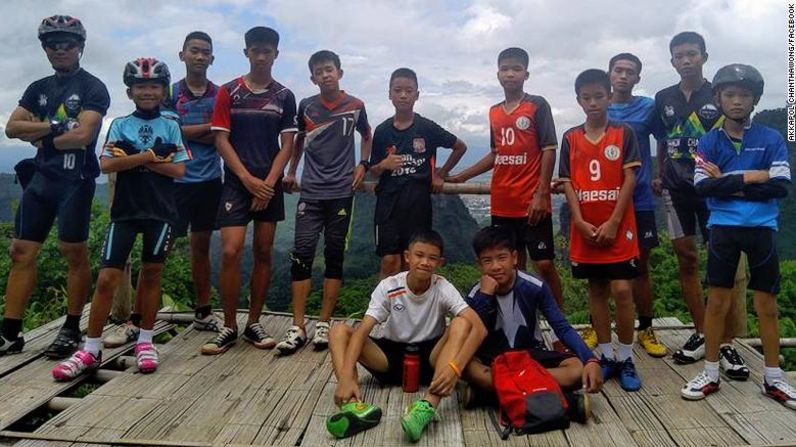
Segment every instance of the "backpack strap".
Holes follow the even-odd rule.
[[[489,415],[492,422],[502,441],[503,440],[507,440],[512,430],[512,427],[510,422],[503,424],[503,414],[504,414],[502,409],[497,409],[494,411],[489,411]]]

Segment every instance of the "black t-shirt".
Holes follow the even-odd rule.
[[[663,186],[672,192],[690,195],[695,193],[693,182],[697,145],[700,138],[711,129],[720,127],[723,122],[723,116],[714,103],[714,98],[711,83],[706,80],[699,89],[692,92],[689,100],[687,101],[678,83],[658,92],[655,97],[655,107],[656,121],[653,126],[653,132],[658,141],[663,141],[666,146],[664,165]]]
[[[372,150],[370,161],[372,165],[380,162],[390,154],[402,155],[403,161],[402,167],[394,171],[385,170],[380,176],[376,189],[377,194],[391,192],[398,190],[411,181],[424,183],[430,186],[436,162],[436,151],[438,147],[452,148],[458,138],[434,122],[415,113],[413,124],[405,130],[396,129],[393,124],[393,118],[388,118],[377,127],[374,133]]]
[[[110,104],[109,94],[105,86],[99,79],[81,68],[71,75],[66,77],[52,75],[35,82],[28,87],[20,100],[19,105],[31,113],[38,119],[44,122],[58,121],[62,122],[68,119],[76,119],[81,111],[88,110],[95,111],[104,117]],[[43,173],[52,178],[73,180],[98,177],[100,171],[95,150],[100,127],[98,126],[94,138],[84,149],[66,150],[53,150],[39,149],[35,158],[37,171]]]

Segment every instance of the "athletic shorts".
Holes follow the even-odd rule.
[[[412,236],[418,231],[432,229],[432,206],[430,188],[426,185],[421,185],[417,182],[410,182],[396,192],[377,194],[374,234],[377,255],[381,257],[388,255],[402,254],[407,248]]]
[[[767,227],[745,227],[712,225],[708,247],[707,274],[706,282],[711,286],[726,288],[733,288],[735,284],[736,273],[741,251],[746,253],[750,272],[749,289],[773,294],[777,294],[780,289],[780,277],[779,262],[775,238],[776,231]]]
[[[383,338],[377,338],[369,337],[386,356],[388,365],[387,371],[377,371],[363,365],[373,376],[377,381],[384,385],[401,385],[403,377],[403,366],[404,356],[410,344],[390,340]],[[430,356],[434,348],[442,337],[438,337],[433,339],[412,344],[418,348],[418,352],[420,359],[420,385],[428,385],[433,377],[434,373],[434,369],[430,362]]]
[[[553,232],[552,214],[548,213],[535,225],[529,225],[527,217],[511,217],[491,216],[491,221],[492,225],[502,226],[508,229],[513,233],[515,242],[515,248],[519,253],[523,253],[527,250],[531,260],[537,261],[542,260],[552,260],[555,256]]]
[[[573,277],[579,279],[612,280],[630,280],[639,276],[638,259],[633,258],[629,260],[620,262],[603,264],[587,263],[578,263],[573,261],[571,265]]]
[[[30,182],[24,190],[15,217],[15,239],[31,241],[41,243],[45,240],[57,218],[58,238],[62,242],[75,243],[85,242],[88,238],[92,203],[95,191],[95,179],[72,180],[53,179],[36,172]]]
[[[186,237],[189,227],[192,232],[200,232],[211,231],[215,229],[215,220],[223,187],[221,178],[209,181],[194,183],[179,183],[175,182],[174,187],[178,216],[174,229],[174,237]]]
[[[344,255],[347,244],[353,207],[353,197],[322,200],[300,200],[297,206],[295,223],[294,242],[294,250],[291,256],[292,265],[291,270],[291,281],[298,281],[310,279],[313,261],[315,256],[317,243],[322,231],[324,235],[324,259],[326,266],[324,278],[335,279],[342,279]]]
[[[697,227],[702,237],[703,242],[708,240],[708,231],[707,224],[709,216],[709,212],[704,199],[695,193],[691,194],[683,194],[674,192],[664,189],[663,194],[664,205],[667,217],[667,226],[670,238],[673,240],[696,235]]]
[[[172,228],[170,224],[162,221],[147,219],[129,220],[114,222],[109,224],[102,250],[102,256],[101,267],[123,269],[130,254],[138,234],[142,233],[143,243],[141,258],[142,263],[164,263],[170,246]]]
[[[651,211],[635,211],[635,217],[637,229],[638,243],[640,249],[651,249],[659,246],[657,228],[654,211],[650,210]]]
[[[275,186],[275,193],[264,210],[256,211],[250,211],[253,195],[237,180],[230,179],[224,183],[216,216],[216,224],[218,228],[246,226],[252,221],[259,222],[276,222],[283,221],[285,217],[284,206],[284,199],[282,189],[282,181],[280,177]]]
[[[575,354],[571,353],[563,353],[542,348],[527,348],[526,351],[530,354],[532,358],[545,368],[548,369],[559,367],[561,363],[570,358],[577,358]],[[487,366],[491,367],[492,363],[496,357],[506,351],[501,352],[496,350],[492,350],[488,349],[480,349],[475,356],[480,362]]]

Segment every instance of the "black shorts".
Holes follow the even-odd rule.
[[[220,178],[211,181],[195,183],[174,183],[174,191],[177,207],[178,217],[174,227],[174,237],[185,237],[189,228],[193,232],[200,232],[211,231],[215,229],[215,221],[223,186]]]
[[[695,236],[698,228],[704,242],[708,240],[708,234],[707,223],[710,214],[704,198],[695,194],[685,194],[667,190],[663,190],[663,195],[664,205],[667,216],[667,226],[671,240],[678,239],[685,237]]]
[[[324,246],[325,278],[332,279],[342,279],[344,256],[350,230],[350,225],[353,209],[353,197],[319,200],[300,200],[297,206],[294,237],[294,249],[291,256],[291,281],[301,281],[311,278],[312,267],[316,251],[316,246],[322,231],[324,235]]]
[[[387,371],[377,371],[363,365],[373,376],[376,380],[385,385],[398,385],[402,384],[403,374],[403,362],[407,347],[411,345],[407,343],[397,342],[383,338],[377,338],[369,337],[386,356],[388,365]],[[424,385],[428,385],[433,377],[434,373],[434,369],[430,362],[430,356],[434,348],[442,337],[434,338],[434,339],[412,344],[417,346],[420,359],[420,384]]]
[[[741,252],[746,252],[750,271],[749,289],[774,294],[780,293],[780,276],[779,263],[774,230],[767,227],[745,227],[712,225],[708,247],[707,274],[706,282],[711,286],[726,288],[733,288],[735,284],[736,272]]]
[[[573,277],[579,279],[612,280],[630,280],[639,276],[638,259],[633,258],[629,260],[620,262],[603,264],[587,263],[580,263],[572,262],[571,266]]]
[[[401,254],[406,249],[414,233],[421,230],[430,230],[432,226],[432,204],[429,186],[415,182],[410,182],[398,191],[387,193],[377,193],[374,234],[377,256]]]
[[[236,179],[228,178],[223,187],[216,217],[216,224],[219,228],[228,227],[247,226],[251,221],[260,222],[276,222],[283,221],[285,217],[284,202],[281,177],[275,185],[275,193],[265,209],[256,212],[250,211],[253,195]]]
[[[530,354],[532,358],[545,368],[548,369],[559,367],[561,363],[570,358],[577,358],[575,354],[571,353],[563,353],[556,351],[540,348],[529,348],[525,350]],[[475,356],[483,364],[491,367],[492,363],[497,356],[503,353],[496,350],[492,350],[488,349],[479,349]]]
[[[18,239],[42,243],[46,238],[55,220],[57,219],[58,239],[63,242],[74,243],[85,242],[88,238],[90,226],[91,208],[95,190],[95,179],[74,180],[52,179],[40,173],[36,173],[24,190],[15,217],[15,238]]]
[[[491,221],[492,225],[504,226],[512,231],[515,241],[515,249],[520,253],[524,253],[526,248],[531,260],[535,261],[542,260],[552,260],[555,256],[553,232],[552,214],[548,213],[535,225],[529,225],[527,217],[511,217],[491,216]]]
[[[635,213],[636,227],[637,225],[638,244],[640,249],[651,249],[659,246],[659,242],[657,228],[654,211],[636,211]]]
[[[143,241],[141,259],[142,263],[164,263],[170,247],[170,241],[172,229],[170,224],[162,221],[144,219],[142,220],[128,220],[110,223],[106,235],[102,250],[101,267],[123,269],[134,245],[138,233],[142,233]]]

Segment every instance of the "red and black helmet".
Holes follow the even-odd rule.
[[[135,84],[148,81],[158,81],[168,87],[170,83],[170,73],[167,65],[163,62],[155,58],[139,58],[129,62],[125,66],[123,77],[124,84],[129,87]]]
[[[38,38],[43,41],[53,34],[68,34],[78,38],[81,42],[86,40],[86,31],[82,23],[79,19],[66,15],[54,15],[43,19],[38,29]]]

